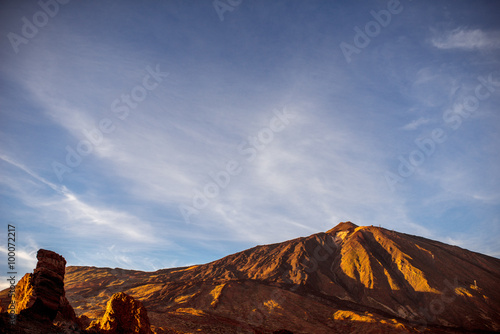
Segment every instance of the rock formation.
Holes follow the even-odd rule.
[[[115,293],[107,304],[106,312],[100,321],[95,321],[91,323],[87,317],[82,316],[80,321],[65,295],[64,281],[66,260],[56,253],[48,250],[40,249],[37,254],[38,261],[33,274],[26,274],[16,285],[15,294],[11,302],[15,307],[18,318],[16,324],[10,324],[7,313],[3,313],[0,317],[0,333],[37,334],[85,333],[106,334],[152,334],[147,312],[142,303],[123,293]],[[82,329],[82,324],[90,324],[88,331]],[[6,295],[6,291],[2,291],[2,297]]]
[[[37,254],[38,262],[33,274],[26,274],[18,283],[16,287],[15,299],[16,305],[16,313],[23,314],[27,316],[45,319],[53,321],[58,313],[61,302],[69,304],[65,301],[64,280],[66,260],[61,256],[54,252],[48,250],[40,249]]]
[[[138,334],[151,334],[152,332],[146,309],[140,301],[138,301],[124,293],[120,292],[114,294],[108,302],[105,313],[101,320],[93,322],[88,330],[96,330],[103,334],[119,334],[123,333]]]
[[[45,334],[50,333],[72,333],[76,332],[80,333],[80,325],[73,309],[65,295],[64,282],[66,260],[58,254],[52,251],[40,249],[37,254],[38,261],[33,273],[29,273],[23,276],[21,280],[17,283],[11,303],[15,308],[17,319],[13,324],[8,324],[4,315],[2,315],[0,327],[8,327],[7,333]]]

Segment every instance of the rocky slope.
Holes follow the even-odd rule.
[[[423,332],[442,333],[492,331],[500,331],[500,292],[497,287],[500,280],[500,260],[435,241],[371,226],[360,227],[348,222],[340,224],[329,231],[276,244],[255,247],[204,265],[147,272],[91,267],[68,267],[65,279],[66,293],[77,314],[86,316],[93,321],[104,316],[107,302],[115,292],[124,292],[142,302],[146,308],[153,328],[159,333],[271,333],[286,329],[294,333],[378,333]]]

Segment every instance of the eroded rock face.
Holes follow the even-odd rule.
[[[137,334],[150,334],[152,333],[150,324],[146,309],[141,302],[135,300],[131,297],[123,292],[119,292],[114,294],[109,300],[106,308],[106,312],[100,321],[92,323],[90,329],[97,330],[104,334],[132,333]]]
[[[82,334],[87,332],[81,330],[81,325],[73,309],[65,295],[64,282],[66,260],[56,253],[48,250],[40,249],[37,254],[38,263],[33,273],[27,274],[17,283],[14,296],[10,302],[14,304],[17,315],[16,321],[12,322],[10,318],[5,314],[0,315],[0,334],[4,328],[6,333],[31,334],[53,334],[78,333]]]
[[[66,260],[61,256],[54,252],[48,250],[40,249],[37,254],[38,262],[33,274],[26,274],[18,283],[16,287],[15,299],[16,305],[16,313],[35,318],[53,321],[57,314],[61,305],[61,300],[65,300],[64,279]]]

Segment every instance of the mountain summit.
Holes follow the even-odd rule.
[[[359,227],[359,226],[349,221],[347,222],[340,222],[338,225],[331,229],[326,232],[328,234],[333,234],[337,232],[347,231],[351,232],[355,229]]]
[[[359,226],[345,221],[326,232],[269,245],[257,246],[206,264],[148,272],[92,267],[67,267],[65,278],[66,295],[78,315],[94,320],[103,316],[107,302],[114,293],[123,292],[141,302],[146,309],[153,329],[156,333],[272,333],[281,331],[285,333],[393,333],[408,332],[457,333],[500,330],[500,260],[443,243],[374,226]]]

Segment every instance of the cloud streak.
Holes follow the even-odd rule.
[[[474,50],[479,50],[500,49],[500,31],[484,31],[480,29],[474,29],[456,28],[456,29],[446,32],[434,37],[431,41],[434,47],[446,50],[451,49]]]
[[[125,212],[111,210],[89,204],[79,198],[80,196],[69,190],[64,186],[59,186],[52,183],[39,176],[28,168],[8,157],[1,155],[0,159],[10,164],[33,178],[43,186],[46,186],[53,190],[53,194],[49,196],[43,196],[22,194],[17,191],[17,196],[21,196],[27,205],[48,212],[56,219],[54,223],[60,222],[66,220],[72,222],[69,228],[75,233],[83,235],[103,233],[118,234],[126,240],[137,242],[158,242],[153,235],[144,233],[148,228],[146,223]],[[15,191],[20,188],[7,181],[7,185]],[[30,187],[29,183],[24,183],[23,187]],[[68,224],[64,227],[68,229]]]
[[[415,120],[414,120],[402,127],[403,130],[415,130],[419,127],[428,123],[429,123],[430,120],[422,117]]]

